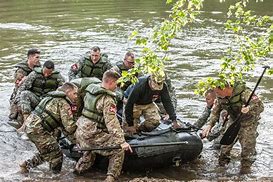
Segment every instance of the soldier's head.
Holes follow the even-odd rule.
[[[44,77],[48,77],[52,75],[54,70],[54,66],[55,67],[53,62],[51,61],[46,61],[43,65],[43,73]]]
[[[223,98],[231,96],[233,91],[233,88],[227,81],[224,86],[220,87],[222,86],[219,86],[215,88],[214,89],[215,92],[217,97]]]
[[[149,85],[152,90],[161,90],[163,89],[163,85],[165,80],[165,73],[163,72],[159,72],[161,71],[153,73],[152,73],[149,78]]]
[[[129,52],[126,53],[124,59],[124,63],[125,67],[129,69],[133,68],[135,63],[134,59],[135,57],[133,53],[129,51]]]
[[[94,64],[98,62],[101,56],[100,52],[100,48],[98,46],[94,46],[93,48],[92,46],[90,53],[90,57],[92,61]]]
[[[210,89],[205,92],[205,97],[207,105],[207,107],[211,108],[213,106],[214,102],[214,101],[216,98],[216,94],[213,89]]]
[[[59,86],[58,90],[61,91],[65,92],[66,96],[70,99],[71,102],[75,103],[77,101],[78,97],[78,88],[75,84],[68,82],[64,83],[60,88]]]
[[[35,48],[31,48],[33,49],[29,49],[27,53],[27,58],[28,58],[27,62],[29,67],[32,68],[34,68],[36,66],[40,66],[40,50],[39,50]]]
[[[108,70],[103,74],[102,83],[102,87],[104,87],[106,89],[113,91],[117,88],[117,81],[120,77],[120,74],[117,72],[111,69],[112,70]]]

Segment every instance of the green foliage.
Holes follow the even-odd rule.
[[[259,60],[260,64],[264,64],[262,61],[266,60],[273,48],[273,29],[272,20],[267,16],[261,16],[253,15],[252,11],[246,9],[248,1],[246,0],[242,0],[234,5],[230,6],[229,10],[227,14],[229,18],[225,24],[226,30],[233,32],[236,46],[231,47],[227,50],[226,55],[222,58],[222,62],[220,66],[220,71],[218,74],[218,78],[208,78],[199,82],[195,91],[196,94],[203,94],[205,90],[218,86],[223,87],[227,81],[232,85],[233,85],[235,81],[246,81],[246,74],[254,69],[256,64]],[[269,74],[273,72],[272,70],[269,70]]]
[[[180,32],[185,25],[194,21],[196,16],[199,14],[199,11],[202,6],[202,0],[179,0],[175,2],[171,0],[167,0],[166,3],[169,4],[173,3],[172,11],[169,16],[169,19],[165,19],[161,24],[153,28],[153,29],[147,36],[143,36],[137,31],[133,31],[129,38],[134,39],[136,44],[142,48],[141,55],[137,60],[136,59],[137,63],[134,69],[126,75],[129,79],[130,78],[134,79],[133,73],[139,72],[146,73],[153,73],[162,71],[164,68],[165,62],[169,60],[167,56],[167,52],[171,44],[171,40],[176,37],[178,32]]]

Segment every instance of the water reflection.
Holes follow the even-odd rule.
[[[97,45],[101,47],[103,52],[107,53],[112,63],[120,61],[127,50],[132,49],[139,53],[139,48],[135,47],[132,41],[127,40],[128,36],[134,29],[138,28],[144,33],[149,32],[154,25],[159,23],[167,14],[169,7],[161,0],[95,0],[91,1],[83,0],[32,1],[28,0],[14,1],[0,0],[0,95],[0,147],[2,145],[0,167],[0,179],[13,181],[25,179],[30,180],[36,179],[41,180],[69,180],[104,179],[102,173],[96,171],[83,177],[76,177],[71,173],[74,163],[69,160],[65,160],[63,172],[58,176],[48,174],[47,166],[43,165],[26,177],[18,174],[18,163],[34,153],[34,148],[32,144],[21,140],[7,124],[8,101],[13,85],[13,66],[18,62],[25,59],[27,50],[31,47],[38,47],[42,50],[41,61],[50,60],[54,61],[61,72],[66,78],[69,66],[91,47]],[[172,60],[167,67],[170,76],[177,90],[178,100],[178,114],[187,121],[194,121],[201,114],[204,103],[204,99],[193,94],[194,85],[201,78],[214,75],[218,71],[219,59],[223,55],[231,40],[232,35],[224,30],[223,25],[226,19],[227,7],[236,0],[230,0],[220,4],[218,0],[206,0],[202,11],[197,23],[190,27],[186,27],[177,39],[173,40],[173,46],[169,53]],[[205,179],[216,180],[246,180],[273,176],[272,158],[273,148],[272,138],[269,134],[273,132],[270,118],[273,114],[272,93],[272,80],[270,76],[266,76],[258,91],[265,103],[265,110],[262,114],[262,119],[259,128],[260,133],[257,146],[258,158],[253,167],[253,174],[244,176],[238,176],[239,162],[238,155],[239,146],[234,152],[234,157],[231,163],[226,169],[218,168],[217,161],[218,152],[209,149],[211,143],[206,143],[202,157],[194,162],[177,168],[172,167],[167,169],[149,171],[145,173],[126,173],[122,175],[122,180],[127,181],[135,177],[143,176],[181,180]],[[272,15],[273,1],[265,0],[263,3],[250,2],[250,7],[259,14],[265,14]],[[257,69],[253,72],[254,76],[248,83],[250,87],[254,86],[262,68],[257,64]]]

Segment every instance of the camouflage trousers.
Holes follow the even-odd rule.
[[[21,93],[19,104],[20,108],[22,112],[22,114],[30,114],[32,110],[36,109],[35,108],[39,103],[41,99],[36,95],[32,92],[27,90]]]
[[[56,139],[53,134],[50,133],[43,128],[41,124],[41,119],[37,116],[33,114],[31,114],[27,119],[27,123],[34,124],[31,126],[27,125],[26,131],[27,135],[29,138],[35,145],[39,152],[39,154],[37,154],[32,158],[26,161],[26,162],[28,166],[26,167],[31,168],[36,167],[46,161],[50,164],[50,168],[54,173],[58,173],[61,171],[63,159],[63,154]]]
[[[241,127],[238,134],[237,139],[230,145],[222,145],[220,150],[219,163],[220,165],[228,163],[230,160],[230,153],[234,145],[238,140],[241,146],[241,167],[251,167],[252,163],[255,161],[256,157],[256,148],[255,150],[256,144],[256,137],[258,136],[257,129],[258,123],[258,119],[251,119],[253,120],[249,120],[242,122],[241,123]],[[228,128],[233,121],[228,121],[228,124],[226,128]]]
[[[113,150],[111,151],[97,151],[99,152],[93,151],[85,151],[82,156],[77,163],[75,169],[77,172],[81,173],[87,170],[93,165],[96,158],[96,154],[101,154],[99,155],[105,156],[109,158],[109,162],[107,171],[107,175],[110,175],[114,177],[114,178],[118,178],[121,172],[124,159],[124,152],[121,150]]]
[[[15,104],[15,99],[18,88],[18,86],[15,86],[14,90],[13,88],[13,94],[12,92],[9,102],[10,100],[10,111],[9,118],[12,119],[16,119],[18,114],[18,107],[16,103]]]
[[[96,123],[83,116],[82,116],[78,119],[77,124],[78,127],[75,134],[77,143],[82,148],[96,146],[104,147],[105,146],[118,145],[111,134],[106,133],[99,129],[96,129],[96,125],[93,124]],[[124,159],[124,151],[120,149],[115,149],[117,150],[106,150],[88,151],[84,152],[82,157],[79,160],[76,165],[75,170],[79,173],[81,173],[85,171],[91,167],[94,163],[97,154],[108,157],[109,159],[109,163],[108,168],[107,175],[110,175],[116,178],[120,175],[121,172]]]
[[[154,102],[153,103],[145,105],[139,105],[135,104],[133,110],[134,126],[136,126],[140,131],[149,132],[156,128],[160,123],[160,119],[161,119],[158,109],[158,108]],[[140,117],[142,116],[142,114],[145,120],[141,123],[140,122]]]

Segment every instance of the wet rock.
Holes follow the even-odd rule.
[[[165,179],[151,178],[146,177],[142,178],[135,178],[129,181],[132,182],[179,182],[176,180],[171,180]]]

